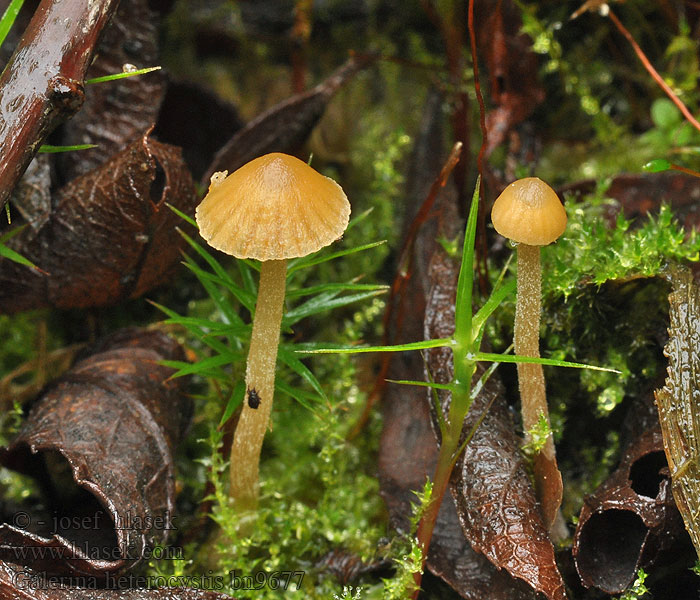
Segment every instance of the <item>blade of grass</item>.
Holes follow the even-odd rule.
[[[413,380],[400,380],[386,379],[385,381],[392,383],[408,385],[423,387],[453,391],[457,387],[453,384],[442,384],[433,382],[429,382]]]
[[[85,80],[85,84],[94,84],[107,82],[141,75],[162,69],[162,66],[155,66],[135,70],[117,73]]]
[[[382,294],[386,290],[376,290],[334,298],[328,300],[324,299],[320,300],[318,296],[287,312],[283,318],[283,326],[288,327],[304,318],[318,313],[327,311]]]
[[[339,347],[332,348],[330,347],[314,349],[307,349],[295,350],[300,353],[313,354],[330,354],[334,353],[343,354],[350,354],[374,352],[396,352],[416,350],[450,346],[455,346],[455,341],[451,338],[446,338],[442,339],[435,339],[396,345],[382,346],[375,346]]]
[[[302,268],[305,268],[333,260],[337,258],[349,255],[369,249],[385,244],[386,240],[379,241],[367,244],[329,254],[325,254],[321,256],[311,255],[308,260],[303,259],[299,262],[292,265],[288,268],[287,277],[289,278],[291,274]]]
[[[473,284],[474,252],[480,189],[480,178],[477,178],[465,232],[461,266],[458,278],[456,300],[459,309],[455,311],[455,339],[466,345],[472,338],[472,298]],[[459,378],[456,372],[454,377]],[[459,368],[455,364],[455,369]]]
[[[282,344],[278,349],[278,355],[280,359],[284,363],[312,387],[319,395],[323,400],[328,401],[320,383],[309,369],[295,356],[295,352],[289,348],[287,344]]]
[[[390,286],[385,285],[346,283],[327,283],[329,284],[316,285],[294,290],[289,290],[286,294],[286,299],[292,299],[312,295],[316,295],[320,293],[331,291],[380,291],[385,292],[390,290]]]
[[[476,352],[467,354],[468,359],[476,361],[491,362],[516,363],[529,363],[574,368],[578,368],[617,373],[621,373],[620,370],[581,363],[571,362],[553,359],[515,355]]]
[[[64,146],[46,144],[42,144],[37,152],[42,153],[58,153],[76,151],[89,149],[98,147],[96,144],[84,144]]]
[[[500,306],[504,299],[510,295],[516,290],[516,279],[510,279],[509,281],[495,288],[489,297],[486,301],[473,317],[472,322],[472,338],[477,348],[480,347],[483,332],[486,322],[493,312]]]
[[[4,12],[0,21],[0,45],[4,42],[11,28],[15,21],[17,16],[23,5],[24,0],[12,0]]]
[[[218,427],[222,428],[224,424],[228,421],[234,412],[243,402],[246,390],[244,381],[238,381],[232,390],[231,395],[227,403],[219,423]]]

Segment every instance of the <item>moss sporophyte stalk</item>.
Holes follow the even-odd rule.
[[[452,470],[473,433],[474,428],[463,437],[463,424],[475,398],[496,366],[503,362],[522,364],[549,365],[611,371],[615,370],[560,360],[539,357],[534,353],[526,356],[482,352],[480,348],[487,320],[501,304],[516,289],[515,281],[500,278],[493,291],[478,311],[473,311],[472,302],[474,251],[480,188],[477,182],[467,222],[457,287],[455,313],[455,332],[452,338],[427,340],[392,346],[361,347],[325,349],[313,351],[328,353],[397,352],[444,347],[451,347],[453,353],[454,373],[452,381],[447,383],[402,380],[397,383],[447,390],[452,395],[447,414],[443,414],[441,404],[433,397],[441,441],[430,497],[420,509],[421,516],[417,528],[416,537],[421,554],[420,567],[414,573],[414,585],[408,594],[416,598],[419,590],[424,564],[442,500],[447,489]],[[477,366],[480,361],[493,364],[476,380]]]
[[[213,247],[239,258],[253,258],[261,261],[259,285],[246,371],[246,388],[249,394],[254,391],[256,401],[243,404],[231,448],[230,493],[237,507],[244,512],[257,506],[260,451],[272,408],[277,357],[287,274],[287,259],[306,256],[341,237],[349,222],[350,205],[340,186],[332,180],[321,175],[305,163],[289,155],[272,153],[251,161],[227,177],[225,173],[214,175],[207,195],[197,209],[196,218],[202,237]]]

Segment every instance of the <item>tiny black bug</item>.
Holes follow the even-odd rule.
[[[255,388],[248,390],[247,394],[248,404],[251,409],[257,409],[261,403],[261,399],[258,393]]]

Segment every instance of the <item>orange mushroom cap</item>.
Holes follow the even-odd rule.
[[[539,178],[531,177],[518,180],[508,185],[495,201],[492,209],[491,216],[494,227],[499,234],[516,242],[536,246],[548,245],[559,238],[566,228],[567,220],[566,212],[555,191]]]
[[[254,258],[262,261],[285,259],[309,255],[341,237],[349,222],[350,205],[341,187],[333,180],[320,174],[301,160],[283,153],[271,153],[250,161],[227,177],[220,173],[214,174],[208,193],[196,210],[196,219],[202,236],[212,247],[239,258]]]

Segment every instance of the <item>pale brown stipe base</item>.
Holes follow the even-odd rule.
[[[261,401],[257,409],[252,409],[245,401],[236,429],[231,449],[231,495],[234,499],[237,507],[242,511],[255,509],[257,503],[258,487],[259,457],[271,411],[274,391],[275,368],[285,292],[286,272],[286,260],[264,261],[261,266],[260,282],[246,373],[246,389],[255,389]]]
[[[532,357],[539,357],[539,330],[541,307],[541,282],[540,247],[520,243],[517,248],[517,298],[514,331],[515,354]],[[541,512],[545,526],[550,530],[554,522],[563,496],[562,478],[557,465],[552,434],[547,437],[544,448],[534,456],[534,467],[536,494],[541,506]],[[522,410],[523,427],[526,443],[532,441],[528,431],[536,427],[541,415],[549,422],[545,382],[542,366],[538,364],[526,363],[518,363],[517,368]]]

